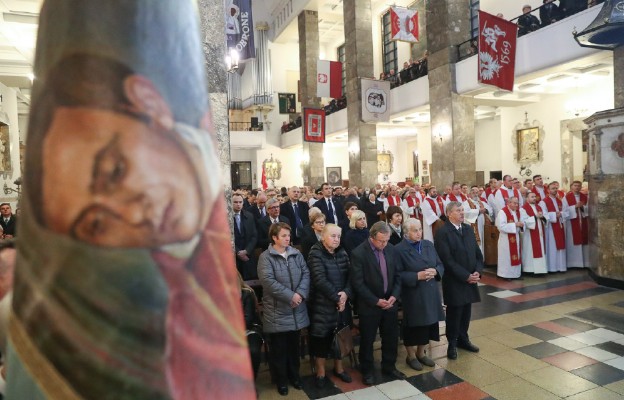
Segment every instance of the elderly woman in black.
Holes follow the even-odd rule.
[[[308,259],[308,265],[310,269],[312,281],[312,287],[310,303],[310,316],[311,324],[309,330],[310,356],[316,358],[315,363],[316,371],[315,384],[319,389],[326,385],[327,381],[325,369],[325,360],[330,353],[334,330],[340,317],[340,322],[349,324],[351,320],[351,309],[347,301],[352,294],[348,276],[349,260],[347,253],[340,245],[341,228],[334,224],[327,224],[322,231],[321,240],[311,248]],[[344,368],[341,359],[335,359],[333,374],[345,382],[352,382],[351,378]]]
[[[443,264],[437,254],[432,242],[422,239],[422,227],[419,219],[409,218],[404,225],[405,233],[403,241],[396,246],[396,253],[399,254],[400,262],[399,269],[402,283],[401,296],[404,317],[403,322],[403,340],[407,353],[406,363],[415,370],[422,370],[424,365],[431,367],[435,366],[433,360],[426,355],[425,350],[430,340],[439,341],[439,322],[445,318],[442,306],[442,300],[437,282],[441,279],[444,272]]]

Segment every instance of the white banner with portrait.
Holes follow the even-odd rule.
[[[361,78],[362,120],[364,122],[388,122],[390,118],[390,82],[364,78]]]

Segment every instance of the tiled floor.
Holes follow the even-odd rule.
[[[436,367],[417,372],[405,365],[405,350],[401,346],[396,367],[409,377],[405,380],[390,380],[377,371],[377,386],[363,386],[361,374],[346,363],[354,381],[348,385],[331,376],[331,385],[319,391],[314,386],[308,357],[302,361],[301,371],[305,389],[300,391],[290,388],[289,399],[374,400],[478,399],[523,400],[559,399],[580,400],[624,399],[624,292],[600,286],[587,277],[586,270],[577,270],[537,277],[527,276],[523,280],[509,282],[497,279],[493,270],[488,270],[480,286],[482,302],[473,306],[473,319],[470,330],[471,340],[482,349],[477,355],[460,350],[458,360],[447,360],[445,336],[440,343],[433,343],[428,352],[436,363]],[[268,367],[263,363],[257,383],[261,399],[282,399],[270,382]],[[375,358],[380,360],[380,344],[376,343]]]

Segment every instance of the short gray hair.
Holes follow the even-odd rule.
[[[325,225],[321,233],[321,237],[325,237],[325,236],[330,229],[336,228],[341,232],[342,232],[342,228],[339,226],[335,224],[330,223]]]
[[[383,221],[379,221],[377,222],[371,226],[370,230],[369,235],[371,238],[375,238],[378,233],[386,234],[390,234],[391,232],[391,228]]]
[[[462,207],[462,203],[457,201],[452,201],[448,203],[446,207],[445,212],[447,215],[451,213],[455,208]]]
[[[415,228],[417,227],[422,229],[422,225],[419,219],[413,218],[408,218],[404,224],[404,229],[407,231],[411,231]]]
[[[271,207],[274,203],[279,203],[279,200],[276,198],[272,198],[268,199],[265,205],[265,206],[267,209]]]

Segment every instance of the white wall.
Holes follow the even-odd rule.
[[[475,121],[475,147],[476,171],[484,171],[484,178],[486,182],[489,178],[490,171],[501,170],[501,152],[497,150],[502,146],[501,139],[504,135],[501,131],[501,120],[499,116],[492,119],[483,119]]]

